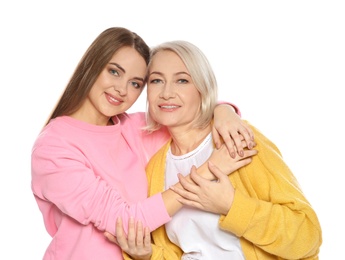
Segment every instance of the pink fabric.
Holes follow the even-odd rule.
[[[161,130],[149,135],[139,129],[145,124],[145,113],[139,113],[122,115],[117,118],[120,123],[110,126],[97,126],[88,124],[69,117],[60,117],[55,119],[41,132],[34,145],[32,152],[32,190],[42,214],[47,231],[52,236],[52,240],[45,254],[44,259],[122,259],[121,251],[117,246],[107,240],[102,233],[106,230],[114,234],[116,218],[121,215],[126,228],[130,216],[141,219],[144,225],[153,230],[170,220],[160,193],[147,199],[147,182],[145,172],[145,167],[149,158],[168,140],[169,136],[165,130]]]
[[[234,104],[226,101],[219,101],[217,102],[218,106],[220,104],[226,104],[232,106],[237,114],[241,117],[242,116],[241,113],[240,109]]]

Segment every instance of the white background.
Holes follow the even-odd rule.
[[[150,46],[169,40],[187,40],[199,46],[209,58],[217,77],[220,90],[219,99],[233,102],[240,107],[243,117],[253,123],[277,144],[300,183],[306,195],[318,214],[323,230],[323,242],[319,259],[342,259],[344,249],[344,172],[344,117],[345,107],[343,102],[345,82],[345,9],[342,1],[277,1],[203,1],[199,0],[149,1],[78,1],[21,1],[2,1],[0,5],[0,53],[1,97],[0,107],[1,119],[1,180],[0,185],[1,211],[0,218],[2,243],[0,253],[0,259],[41,259],[50,239],[45,230],[41,216],[30,189],[30,150],[36,137],[64,88],[80,58],[96,36],[108,27],[123,26],[141,35]],[[143,111],[145,107],[145,94],[130,111]]]

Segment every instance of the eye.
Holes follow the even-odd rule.
[[[142,87],[142,84],[139,83],[135,81],[130,81],[130,83],[134,88],[139,89]]]
[[[115,69],[109,69],[109,72],[113,75],[118,76],[119,74],[119,72]]]
[[[185,79],[179,79],[177,82],[180,84],[187,84],[189,81]]]
[[[153,79],[148,82],[151,84],[157,84],[162,82],[162,80],[160,79]]]

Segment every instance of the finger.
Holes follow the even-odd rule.
[[[210,170],[214,175],[217,179],[221,181],[223,178],[227,178],[227,174],[223,173],[217,166],[210,161],[208,162],[208,166]]]
[[[197,172],[197,169],[194,164],[191,169],[190,176],[190,180],[192,181],[188,181],[182,174],[178,174],[178,178],[181,185],[185,190],[197,195],[200,191],[200,190],[199,186],[203,184],[205,181],[209,182],[209,180],[207,180],[200,176]]]
[[[171,186],[170,189],[172,190],[177,194],[183,198],[188,199],[186,200],[196,201],[198,200],[198,196],[192,192],[189,191],[184,189],[185,188],[174,187],[176,186]]]
[[[242,136],[237,132],[239,131],[230,131],[230,135],[232,139],[233,143],[233,147],[234,146],[236,150],[238,155],[241,156],[243,156],[243,151],[242,140]],[[234,158],[233,156],[230,157]]]
[[[195,201],[187,199],[183,197],[177,199],[180,203],[186,206],[191,206],[189,207],[197,208],[202,210],[204,209],[203,205]]]
[[[115,235],[114,237],[111,233],[107,232],[104,232],[104,236],[110,241],[116,244],[118,244],[118,240],[117,242]]]
[[[193,182],[193,183],[186,180],[186,179],[182,174],[178,174],[178,178],[180,183],[182,187],[185,191],[190,192],[194,194],[196,194],[198,192],[198,188],[197,184]]]
[[[136,246],[136,235],[135,226],[135,222],[133,217],[131,217],[129,218],[128,229],[128,245],[131,249],[132,248]]]
[[[122,218],[120,217],[118,217],[116,223],[116,236],[118,237],[123,236],[124,233],[123,228]]]
[[[223,133],[222,136],[223,140],[229,152],[231,157],[234,158],[236,157],[236,153],[238,153],[237,147],[235,142],[234,142],[236,138],[240,138],[239,137],[234,137],[231,133],[227,132],[225,133],[227,134]],[[238,136],[238,134],[236,135]]]
[[[128,248],[127,239],[125,235],[125,233],[123,227],[123,223],[121,217],[118,217],[116,223],[116,236],[117,244],[122,248],[125,250]]]
[[[250,149],[252,150],[246,150],[245,149],[244,154],[242,158],[247,158],[255,156],[257,153],[258,155],[258,150],[254,149]]]
[[[254,134],[251,128],[252,127],[249,127],[246,123],[243,128],[239,130],[239,133],[243,136],[245,141],[246,141],[248,149],[252,149],[254,140]]]
[[[151,242],[150,231],[148,227],[145,227],[144,232],[144,245],[145,249],[150,249],[151,247]]]
[[[136,241],[136,246],[139,247],[143,247],[143,233],[144,235],[143,230],[143,226],[141,221],[139,221],[141,220],[137,221],[137,225],[136,230],[137,228]]]
[[[252,162],[252,158],[246,158],[242,160],[241,160],[236,163],[236,169],[237,167],[236,171],[237,170],[247,165]]]
[[[222,143],[221,140],[220,136],[218,132],[214,126],[212,128],[212,134],[213,140],[217,149],[219,149]]]
[[[191,169],[190,176],[191,180],[198,186],[207,185],[209,183],[209,179],[204,178],[200,175],[197,173],[197,169],[194,165]],[[194,193],[196,193],[196,190],[193,190]],[[192,186],[191,188],[195,187],[196,186]]]

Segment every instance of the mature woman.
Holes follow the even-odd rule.
[[[165,259],[222,259],[249,260],[258,259],[262,260],[275,259],[318,259],[318,254],[322,239],[320,223],[315,212],[303,193],[296,179],[284,161],[277,147],[257,129],[253,127],[258,154],[254,156],[252,162],[239,169],[228,177],[211,165],[218,180],[217,182],[206,180],[194,173],[188,179],[182,176],[189,173],[191,168],[198,167],[205,162],[214,149],[211,132],[212,124],[212,112],[216,104],[217,88],[215,77],[205,56],[197,47],[188,42],[176,41],[162,44],[153,49],[148,78],[149,123],[147,128],[153,132],[165,125],[171,136],[171,140],[152,157],[147,166],[150,196],[171,188],[185,198],[178,200],[186,206],[173,216],[171,221],[152,232],[153,246],[152,259],[157,259],[163,255]],[[118,239],[123,249],[129,254],[142,245],[141,239],[134,232],[129,234],[129,241],[137,240],[136,244],[130,244],[119,234]],[[183,185],[184,189],[177,187],[178,181]]]

